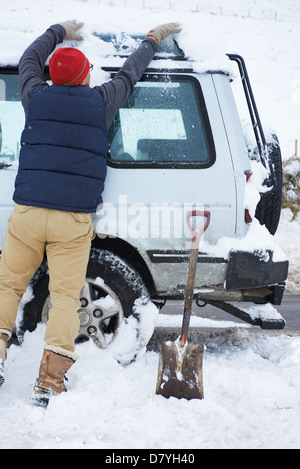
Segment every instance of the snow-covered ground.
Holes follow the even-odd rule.
[[[233,342],[230,335],[221,343],[210,339],[204,357],[204,400],[185,401],[172,398],[168,400],[155,394],[158,359],[158,353],[148,351],[136,362],[125,368],[118,364],[109,350],[103,351],[96,348],[92,342],[77,346],[80,359],[69,371],[69,391],[51,402],[47,410],[33,407],[28,401],[38,370],[43,344],[44,326],[40,325],[35,332],[26,335],[23,347],[11,346],[7,363],[7,380],[0,392],[0,448],[102,448],[107,449],[128,448],[162,449],[171,448],[300,448],[300,338],[286,335],[253,337],[245,326],[235,333]],[[1,5],[0,30],[0,63],[17,63],[25,47],[51,24],[73,18],[86,22],[83,31],[86,40],[79,46],[94,62],[93,80],[95,84],[106,77],[99,70],[102,55],[109,51],[99,47],[99,41],[91,33],[95,31],[133,32],[145,33],[154,26],[163,22],[180,21],[184,28],[179,41],[186,53],[215,66],[223,63],[225,51],[238,53],[245,57],[264,128],[275,130],[279,138],[284,158],[292,156],[295,150],[295,141],[300,135],[300,67],[299,63],[300,7],[298,0],[224,0],[185,0],[84,0],[51,0],[46,3],[35,0],[11,0]],[[284,210],[278,232],[275,238],[288,256],[291,264],[288,286],[289,292],[298,293],[300,289],[299,259],[300,255],[299,241],[300,229],[299,218],[291,224],[289,212]],[[219,326],[198,319],[198,325],[202,327]],[[232,322],[220,326],[232,326]]]
[[[38,371],[38,360],[43,342],[44,327],[40,326],[35,332],[27,335],[23,347],[11,346],[7,367],[7,380],[0,392],[0,448],[61,448],[144,449],[259,448],[300,448],[300,382],[299,378],[300,356],[300,338],[285,336],[251,339],[243,329],[232,345],[229,334],[223,345],[218,345],[212,340],[205,353],[204,364],[204,399],[188,401],[174,398],[166,399],[155,394],[158,364],[158,352],[148,352],[136,362],[124,369],[113,358],[109,351],[100,351],[90,342],[77,347],[80,358],[68,373],[70,391],[52,400],[47,410],[33,406],[29,403],[32,387]]]

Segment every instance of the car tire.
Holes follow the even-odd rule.
[[[80,295],[81,307],[78,312],[80,320],[80,329],[75,342],[79,342],[91,339],[101,349],[110,348],[118,361],[123,364],[128,364],[135,360],[145,348],[152,335],[155,325],[156,308],[152,304],[147,290],[139,274],[127,263],[117,256],[108,251],[92,249],[87,269],[86,280]],[[34,331],[39,322],[47,323],[49,309],[51,305],[48,287],[49,277],[47,262],[44,261],[30,283],[32,291],[31,300],[23,306],[23,316],[18,333],[20,340],[26,331]],[[145,315],[151,315],[145,319]]]
[[[282,197],[282,160],[280,148],[277,138],[273,135],[274,142],[268,144],[270,161],[273,165],[275,177],[277,182],[276,186],[269,191],[261,194],[261,198],[256,208],[255,216],[259,221],[261,225],[265,225],[269,232],[273,235],[276,233],[279,223],[281,211]],[[267,180],[265,185],[271,187],[272,183],[271,181]]]

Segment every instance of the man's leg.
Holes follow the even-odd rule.
[[[5,333],[0,332],[0,387],[3,385],[5,377],[4,372],[4,361],[5,363],[7,353],[6,352],[6,345],[9,338],[9,335]]]
[[[64,374],[72,365],[77,358],[75,352],[75,340],[80,324],[77,312],[80,306],[79,295],[85,279],[91,244],[91,240],[93,236],[92,214],[75,214],[63,212],[53,211],[48,222],[48,235],[46,248],[50,277],[49,288],[52,307],[49,312],[49,317],[45,337],[45,348],[40,367],[39,376],[36,381],[32,398],[33,403],[47,407],[50,396],[59,394],[65,390],[64,381]]]
[[[44,252],[44,243],[42,239],[44,230],[43,225],[43,219],[38,208],[16,205],[13,213],[9,221],[0,261],[0,387],[4,382],[4,363],[6,359],[6,346],[15,322],[20,301],[33,275],[43,260]]]
[[[40,215],[41,209],[31,207],[16,205],[13,213],[9,221],[0,261],[0,332],[11,333],[15,322],[20,301],[33,275],[43,260],[44,252],[43,232],[44,230],[42,217]]]
[[[92,214],[77,214],[53,211],[52,216],[51,225],[49,219],[48,232],[48,238],[46,248],[50,277],[49,288],[52,307],[49,312],[49,316],[45,338],[46,348],[60,348],[66,351],[73,353],[75,349],[74,341],[78,332],[80,324],[77,311],[80,307],[80,300],[79,302],[80,291],[85,281],[86,271],[90,253],[91,241],[93,237]]]

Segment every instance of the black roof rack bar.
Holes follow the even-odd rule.
[[[262,126],[258,111],[252,89],[249,77],[244,59],[240,55],[234,54],[227,54],[230,60],[235,61],[238,65],[240,74],[247,103],[252,124],[253,129],[255,136],[260,157],[262,163],[269,171],[272,181],[272,183],[275,187],[277,183],[273,166],[269,158],[269,153],[264,132]]]

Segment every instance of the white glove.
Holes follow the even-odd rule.
[[[81,41],[84,39],[82,35],[76,34],[76,31],[81,28],[84,24],[85,23],[76,23],[76,20],[70,20],[64,22],[58,23],[62,26],[63,26],[66,31],[65,40],[74,40]]]
[[[148,32],[147,37],[149,37],[156,40],[157,43],[159,43],[171,34],[176,34],[181,32],[182,28],[179,23],[166,23],[168,24],[163,24],[158,26],[154,28]]]

